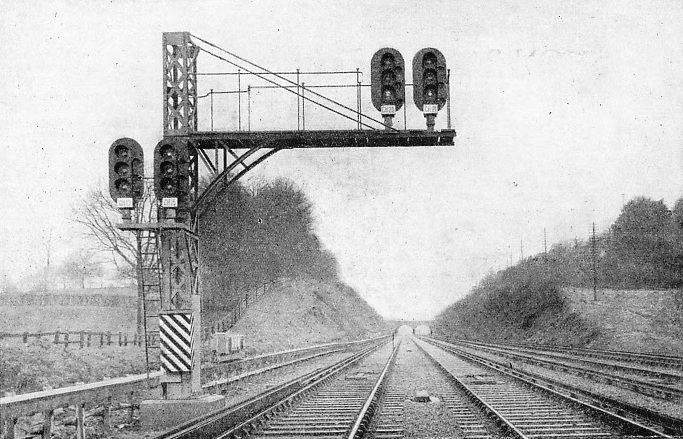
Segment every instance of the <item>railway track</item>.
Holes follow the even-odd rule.
[[[367,430],[378,406],[378,401],[382,394],[397,351],[390,345],[386,345],[365,358],[354,367],[342,374],[337,375],[324,386],[292,408],[289,412],[267,423],[256,437],[263,438],[314,436],[318,438],[361,437]]]
[[[683,398],[683,374],[660,367],[656,369],[649,369],[611,362],[582,358],[557,352],[549,353],[545,350],[528,347],[510,346],[458,340],[455,344],[462,347],[482,351],[517,362],[523,362],[588,378],[600,383],[604,383],[620,387],[646,395],[669,400]]]
[[[625,351],[603,350],[557,346],[539,345],[532,346],[522,345],[510,345],[521,348],[527,348],[531,347],[538,351],[544,351],[554,353],[561,353],[567,355],[571,355],[582,358],[591,358],[614,361],[629,364],[627,365],[638,364],[648,366],[661,367],[670,370],[679,370],[683,371],[683,357],[665,355],[638,353]]]
[[[359,352],[337,363],[271,389],[234,407],[222,409],[182,425],[157,437],[162,438],[347,438],[397,439],[404,437],[453,437],[475,439],[508,437],[529,438],[601,438],[631,436],[670,437],[683,431],[633,416],[622,406],[617,410],[606,408],[577,394],[531,376],[505,370],[501,367],[444,342],[406,338],[395,347],[389,343]]]
[[[218,410],[178,426],[155,437],[156,439],[207,438],[232,438],[285,436],[289,437],[305,435],[313,431],[317,437],[340,437],[339,431],[343,431],[353,437],[361,437],[377,406],[377,400],[381,396],[384,379],[388,374],[389,367],[394,357],[392,344],[385,343],[358,352],[332,365],[324,367],[296,379],[272,388],[235,406]],[[320,408],[329,410],[331,415],[325,416],[314,404],[306,406],[306,400],[312,394],[320,398],[317,402]],[[276,420],[286,419],[293,413],[294,422],[285,421],[278,424]],[[359,405],[358,395],[367,392],[366,396]],[[336,423],[345,424],[345,428],[332,427]],[[343,381],[356,384],[351,386],[342,386]],[[348,420],[349,412],[353,412],[357,415]],[[352,377],[348,381],[339,378],[343,371],[343,378]],[[338,404],[333,401],[343,399],[344,404]],[[384,366],[377,371],[379,362]],[[374,386],[368,387],[368,382],[373,382]],[[327,391],[330,386],[337,390]],[[332,413],[339,405],[339,411]],[[347,371],[352,368],[352,373]]]
[[[445,369],[453,368],[455,381],[466,393],[476,394],[484,411],[498,419],[506,419],[496,421],[516,437],[531,437],[537,434],[535,429],[530,435],[526,430],[533,424],[538,424],[544,428],[550,428],[552,423],[557,421],[560,429],[576,424],[584,425],[592,419],[599,419],[602,425],[616,428],[618,435],[624,435],[654,437],[672,437],[683,434],[683,421],[669,416],[636,406],[530,373],[508,368],[504,363],[497,363],[455,345],[428,338],[429,343],[421,341],[420,346],[429,350],[437,346],[471,363],[454,363],[442,354],[434,359]],[[529,402],[530,406],[527,410],[540,410],[542,415],[538,421],[527,422],[521,414],[516,414],[511,418],[500,407],[508,410],[516,404],[507,401],[507,395],[516,395],[516,399]],[[493,393],[486,390],[482,391],[482,385],[489,385],[496,388],[501,377],[516,381],[515,388],[499,387]],[[538,399],[539,392],[556,401],[562,401],[562,410],[556,412]],[[577,410],[581,413],[590,414],[590,419],[574,420],[565,417],[568,409]],[[605,432],[601,430],[589,434],[590,430],[586,430],[582,433],[577,432],[578,437],[603,437]],[[535,398],[519,391],[520,386],[529,389],[534,389]],[[548,430],[537,430],[542,432],[537,438],[561,433]],[[468,368],[475,364],[476,368],[468,372]],[[492,370],[495,378],[489,381],[487,377],[492,376]]]
[[[400,347],[392,374],[387,385],[385,394],[371,428],[368,437],[379,439],[395,439],[405,437],[430,437],[434,438],[463,437],[473,439],[481,439],[491,437],[485,416],[458,391],[444,373],[434,365],[427,355],[420,350],[412,339],[405,339]]]
[[[668,356],[621,351],[615,351],[553,346],[541,345],[506,344],[485,343],[462,339],[447,339],[448,342],[456,344],[460,343],[502,348],[524,352],[529,352],[550,357],[563,358],[587,364],[594,364],[605,369],[621,370],[647,376],[657,377],[662,374],[670,374],[675,376],[676,380],[683,376],[679,371],[683,371],[683,357]]]

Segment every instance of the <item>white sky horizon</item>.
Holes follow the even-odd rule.
[[[543,251],[543,229],[549,244],[588,237],[593,221],[602,232],[616,219],[624,201],[643,195],[672,206],[683,193],[682,155],[683,133],[683,8],[681,2],[632,0],[589,3],[560,1],[422,2],[396,1],[387,12],[382,1],[337,1],[320,8],[320,2],[246,2],[123,1],[118,3],[57,1],[48,3],[8,0],[0,13],[0,33],[7,61],[0,68],[0,110],[5,115],[0,136],[0,272],[14,277],[44,266],[44,242],[52,232],[55,264],[80,242],[69,219],[71,204],[89,188],[107,184],[107,149],[116,138],[131,137],[142,144],[149,164],[155,144],[161,139],[161,33],[186,30],[273,70],[363,70],[363,84],[369,84],[369,62],[376,49],[389,46],[402,52],[409,82],[412,56],[422,47],[436,47],[443,53],[451,70],[452,120],[457,136],[453,147],[281,151],[247,175],[247,179],[287,177],[303,188],[313,203],[318,237],[338,257],[342,278],[384,317],[429,319],[466,293],[485,274],[519,259],[521,242],[526,257]],[[263,91],[253,96],[252,126],[256,129],[296,129],[296,105]],[[353,124],[307,107],[307,128],[350,128]],[[235,102],[216,102],[216,129],[236,129]],[[406,102],[412,127],[424,128],[408,90]],[[200,92],[231,85],[218,79],[200,78]],[[200,71],[223,68],[205,53],[199,56]],[[364,113],[379,119],[364,89]],[[446,126],[444,110],[437,117],[437,129]],[[200,103],[206,128],[206,99]],[[355,89],[348,103],[355,108]]]

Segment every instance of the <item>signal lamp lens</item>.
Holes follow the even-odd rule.
[[[395,63],[395,60],[393,55],[389,53],[385,53],[387,54],[384,54],[381,60],[381,64],[383,69],[392,69]]]
[[[433,84],[437,82],[436,74],[433,70],[429,70],[425,72],[424,77],[424,82],[431,84]]]
[[[130,175],[131,171],[129,165],[126,163],[117,163],[114,168],[115,173],[123,177],[126,177]]]
[[[162,191],[166,194],[173,194],[176,189],[176,183],[172,180],[174,179],[166,178],[161,181],[161,186],[160,184]]]
[[[160,150],[160,154],[163,159],[172,160],[175,158],[176,154],[175,148],[173,146],[169,145],[164,145]]]
[[[161,166],[160,167],[161,174],[165,176],[171,176],[174,174],[175,168],[174,164],[170,162],[162,162]]]
[[[386,102],[392,102],[395,98],[395,91],[390,87],[385,87],[383,91],[383,101]]]
[[[436,68],[437,60],[437,58],[435,54],[431,52],[429,52],[424,55],[423,60],[423,67],[426,68]]]
[[[426,102],[431,104],[435,103],[436,97],[436,91],[434,87],[430,86],[431,87],[426,87],[424,93],[424,97]]]
[[[122,160],[126,160],[128,159],[130,155],[130,151],[128,147],[124,145],[118,145],[115,149],[115,153],[118,159]]]
[[[123,194],[127,194],[130,190],[131,189],[130,182],[126,179],[119,179],[115,181],[116,190]]]

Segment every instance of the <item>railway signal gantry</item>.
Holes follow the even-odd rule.
[[[197,276],[198,220],[218,194],[260,163],[282,150],[315,148],[452,146],[456,133],[450,127],[450,111],[448,112],[447,129],[436,131],[434,121],[437,113],[449,101],[448,76],[444,57],[438,50],[430,48],[419,51],[413,62],[413,84],[405,84],[405,64],[399,51],[388,48],[379,50],[371,60],[371,92],[373,104],[384,118],[379,120],[362,113],[362,87],[359,68],[354,72],[306,72],[312,74],[356,73],[356,84],[333,84],[326,87],[355,87],[357,92],[356,108],[333,99],[300,82],[298,69],[295,82],[285,74],[269,70],[225,49],[187,32],[167,32],[162,35],[163,97],[163,137],[154,150],[154,205],[153,220],[145,223],[132,223],[130,211],[138,207],[142,195],[138,180],[143,159],[141,149],[133,139],[118,139],[110,149],[110,193],[123,210],[123,223],[118,227],[137,233],[141,254],[157,253],[155,266],[159,271],[139,269],[139,285],[148,286],[159,299],[159,315],[185,313],[193,336],[191,346],[185,346],[193,358],[191,372],[166,369],[165,387],[169,398],[184,397],[199,389],[200,361],[196,346],[200,346],[200,296]],[[241,126],[242,96],[258,86],[249,86],[243,91],[241,77],[254,78],[266,83],[264,87],[281,89],[297,97],[297,129],[270,131],[244,131]],[[238,90],[200,94],[199,76],[211,74],[198,72],[198,58],[202,53],[237,69]],[[213,97],[219,93],[237,93],[239,129],[231,131],[213,130]],[[305,130],[305,103],[314,105],[357,124],[356,129],[324,130]],[[414,102],[426,118],[427,129],[408,129],[405,107],[405,89],[408,85],[414,87]],[[211,99],[211,130],[200,130],[201,122],[198,101],[208,95]],[[404,108],[404,130],[395,128],[391,120],[400,108]],[[127,146],[133,154],[133,163],[126,162],[119,153],[122,146]],[[173,346],[161,342],[161,357],[173,355]],[[210,183],[200,192],[199,183],[200,172],[209,176]],[[129,176],[123,171],[126,165],[133,171]]]

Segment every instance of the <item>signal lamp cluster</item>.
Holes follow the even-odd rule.
[[[155,193],[160,201],[166,219],[176,219],[176,210],[186,211],[190,202],[190,161],[188,147],[181,142],[171,139],[165,139],[157,144],[154,153],[154,183]],[[124,221],[130,221],[132,211],[144,195],[144,153],[139,143],[129,138],[121,138],[112,143],[109,149],[109,191],[111,196],[116,202]]]
[[[445,58],[441,52],[434,48],[424,48],[417,52],[413,59],[413,99],[416,106],[425,116],[428,130],[433,131],[437,114],[447,102],[449,97],[448,74]],[[382,48],[373,55],[371,62],[371,93],[373,106],[382,114],[386,126],[391,128],[394,115],[403,105],[405,101],[405,65],[402,55],[394,48]]]
[[[154,176],[155,194],[161,201],[162,208],[170,209],[168,217],[174,218],[175,209],[184,209],[189,201],[190,186],[189,165],[190,160],[187,147],[180,142],[170,139],[164,139],[157,144],[154,154]]]
[[[137,202],[141,199],[144,193],[144,156],[142,148],[139,143],[132,139],[128,138],[121,138],[116,141],[110,146],[109,153],[109,191],[111,196],[117,202],[117,206],[122,209],[132,209]]]

